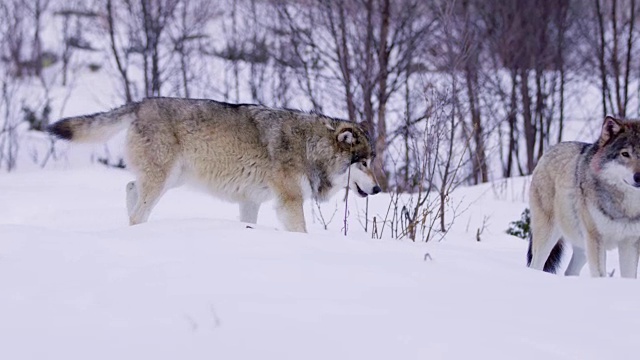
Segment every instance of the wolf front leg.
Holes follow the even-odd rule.
[[[606,249],[605,249],[601,232],[597,228],[588,210],[588,206],[584,205],[580,214],[580,218],[584,226],[585,231],[584,238],[587,261],[590,271],[592,277],[606,277]]]
[[[239,203],[240,215],[240,221],[243,222],[255,224],[257,223],[257,219],[260,206],[260,204],[252,201],[244,201]]]
[[[590,271],[592,277],[606,277],[606,251],[600,234],[595,230],[593,231],[588,231],[585,241],[586,241],[586,246],[587,260]]]
[[[620,268],[621,276],[625,278],[637,278],[637,271],[639,259],[640,251],[640,242],[636,239],[626,239],[618,244],[618,248]]]
[[[587,260],[586,255],[584,249],[574,245],[572,245],[572,256],[565,272],[565,276],[578,276],[580,273]]]
[[[295,181],[289,177],[289,178],[279,177],[281,178],[272,185],[276,193],[276,209],[277,215],[287,231],[298,232],[306,232],[306,226],[304,217],[303,204],[304,200],[300,183]]]
[[[287,231],[295,232],[299,232],[306,233],[306,228],[303,210],[303,200],[297,201],[286,201],[280,202],[277,206],[277,210],[278,217],[283,224]]]

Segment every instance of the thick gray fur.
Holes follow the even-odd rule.
[[[574,250],[565,275],[578,275],[584,264],[588,263],[591,275],[595,277],[606,276],[606,250],[617,248],[619,253],[620,271],[623,277],[636,278],[638,262],[640,255],[640,122],[605,117],[600,137],[595,143],[565,142],[552,147],[540,160],[533,174],[530,192],[532,241],[530,248],[530,267],[542,270],[548,262],[551,252],[559,241],[567,241]]]
[[[374,154],[371,141],[366,131],[358,124],[317,114],[246,104],[229,104],[209,100],[170,98],[151,98],[125,105],[109,112],[64,119],[52,125],[49,131],[61,138],[76,142],[103,142],[122,130],[127,128],[126,163],[136,176],[136,181],[127,185],[127,205],[131,225],[145,222],[153,208],[166,190],[184,183],[193,184],[220,198],[240,204],[240,220],[255,224],[261,203],[275,197],[277,214],[287,230],[305,232],[306,228],[302,205],[305,198],[327,199],[339,189],[349,187],[362,196],[378,193],[380,189],[370,167]]]

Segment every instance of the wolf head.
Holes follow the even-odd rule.
[[[379,193],[381,189],[377,181],[372,168],[372,162],[375,157],[375,152],[370,138],[367,132],[358,124],[349,122],[341,122],[335,129],[335,137],[337,145],[340,151],[348,156],[349,164],[346,173],[349,180],[349,188],[357,193],[362,197]]]
[[[636,188],[640,191],[640,121],[624,120],[616,119],[611,116],[607,116],[604,121],[600,137],[597,143],[598,149],[592,161],[592,165],[597,174],[604,180],[615,185],[628,186]]]

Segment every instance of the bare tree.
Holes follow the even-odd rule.
[[[69,1],[62,9],[55,11],[55,15],[61,18],[62,26],[62,52],[61,56],[62,64],[62,86],[67,86],[68,83],[69,69],[71,58],[75,50],[97,51],[86,38],[84,35],[83,30],[91,20],[99,16],[97,12],[84,8],[81,1]]]
[[[597,41],[591,41],[598,44],[594,47],[597,55],[601,90],[601,97],[603,116],[612,113],[622,117],[627,117],[630,96],[631,74],[633,63],[634,54],[637,50],[634,45],[636,35],[635,26],[637,10],[635,0],[626,1],[621,3],[616,0],[603,3],[599,0],[595,0],[593,9],[597,23]]]
[[[560,139],[562,133],[567,62],[566,57],[568,40],[573,20],[570,16],[569,1],[536,0],[522,3],[494,1],[477,2],[480,15],[484,24],[483,36],[487,39],[489,58],[492,58],[492,66],[487,68],[486,91],[495,93],[502,103],[505,122],[507,128],[506,151],[502,151],[503,175],[512,176],[515,169],[522,175],[531,173],[537,162],[550,142],[550,134],[556,132]],[[509,77],[509,81],[505,82],[490,73],[505,70]],[[520,152],[524,152],[523,160]]]
[[[34,0],[32,1],[25,2],[28,11],[32,17],[33,35],[31,60],[34,64],[34,68],[35,75],[40,76],[42,69],[42,58],[43,52],[41,34],[43,24],[42,23],[43,14],[47,11],[51,0]]]
[[[123,84],[125,100],[129,102],[133,101],[132,86],[128,69],[128,58],[126,49],[122,49],[127,46],[117,41],[117,34],[120,30],[116,29],[116,19],[117,15],[113,5],[113,0],[106,0],[106,7],[107,29],[109,36],[111,54],[115,62]]]
[[[300,12],[295,13],[289,9],[289,3],[284,0],[274,0],[273,5],[277,13],[278,24],[272,26],[279,43],[278,52],[275,56],[277,68],[290,68],[295,76],[298,87],[311,103],[313,111],[322,112],[322,106],[319,100],[319,90],[317,89],[320,76],[320,71],[322,67],[321,52],[317,50],[315,38],[316,27],[315,8],[310,6],[303,8]],[[280,78],[280,84],[286,83],[286,79]]]
[[[5,25],[3,31],[3,42],[2,61],[10,67],[13,75],[19,78],[25,76],[39,76],[43,67],[55,61],[52,53],[44,52],[41,36],[43,15],[48,11],[50,0],[37,0],[26,2],[11,0],[0,4],[0,15]]]
[[[17,164],[18,151],[20,146],[17,128],[20,122],[18,109],[16,105],[17,93],[20,85],[9,75],[5,73],[2,77],[0,93],[0,122],[2,126],[0,129],[0,169],[4,168],[8,171],[12,171],[16,168]]]
[[[106,28],[109,38],[109,48],[118,73],[122,81],[126,101],[132,101],[141,96],[160,96],[168,94],[191,97],[197,88],[211,89],[211,84],[205,75],[207,67],[207,57],[213,54],[209,31],[212,21],[219,19],[222,13],[216,4],[205,0],[106,0],[105,5]],[[143,89],[140,95],[136,89]]]
[[[318,5],[304,4],[305,11],[293,11],[284,0],[277,3],[290,28],[294,38],[295,53],[307,72],[316,73],[339,86],[347,119],[364,123],[374,138],[378,156],[374,164],[376,175],[384,189],[388,187],[388,174],[385,168],[387,148],[391,139],[395,137],[395,129],[388,130],[388,102],[402,88],[407,77],[416,74],[407,70],[408,66],[419,53],[414,48],[419,47],[431,25],[429,21],[424,21],[425,7],[422,1],[406,0],[398,2],[383,0],[369,0],[358,2],[339,0],[321,0]],[[299,49],[311,50],[314,57],[306,56]],[[304,25],[314,19],[314,30]],[[316,67],[308,67],[311,58],[315,61]]]
[[[139,0],[139,6],[138,8],[133,0],[125,0],[129,9],[135,14],[139,14],[134,25],[142,30],[133,33],[135,43],[138,47],[136,50],[142,55],[144,75],[145,91],[145,96],[160,96],[163,82],[163,68],[161,63],[161,41],[166,32],[168,23],[173,20],[174,12],[180,0]]]
[[[174,21],[168,24],[169,28],[168,33],[172,45],[172,49],[177,55],[178,60],[176,65],[180,80],[181,88],[181,92],[186,98],[192,95],[191,88],[193,80],[197,77],[195,69],[197,62],[195,57],[203,55],[203,49],[209,48],[209,42],[210,38],[207,32],[207,28],[212,20],[218,18],[220,14],[210,1],[204,0],[182,0],[177,4],[176,11],[177,15]]]

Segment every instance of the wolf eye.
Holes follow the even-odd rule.
[[[630,156],[629,152],[627,151],[623,151],[622,153],[621,151],[621,156],[626,157],[624,158],[629,158]]]
[[[362,164],[363,167],[367,167],[367,162],[365,161],[363,161]]]

